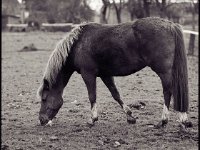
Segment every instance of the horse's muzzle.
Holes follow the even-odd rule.
[[[47,124],[49,120],[47,116],[45,115],[39,115],[40,124],[43,126]]]

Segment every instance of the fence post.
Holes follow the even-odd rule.
[[[194,55],[195,39],[195,35],[194,34],[190,34],[190,37],[188,51],[188,55]]]

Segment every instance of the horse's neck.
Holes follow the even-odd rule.
[[[66,85],[65,83],[65,79],[63,74],[62,74],[58,75],[56,82],[56,83],[53,84],[55,85],[52,85],[52,88],[62,94],[64,89]]]

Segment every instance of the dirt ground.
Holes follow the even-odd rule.
[[[99,108],[99,121],[92,128],[88,127],[86,123],[90,115],[90,105],[85,85],[80,75],[76,73],[73,75],[64,92],[64,103],[56,118],[52,127],[43,127],[38,125],[38,114],[40,106],[40,101],[36,97],[36,92],[42,78],[44,69],[47,63],[48,58],[56,44],[64,35],[64,33],[58,32],[54,33],[42,32],[18,33],[12,33],[2,32],[2,99],[1,103],[2,107],[1,118],[2,124],[1,129],[2,149],[19,150],[50,150],[48,149],[61,150],[65,149],[74,150],[83,150],[96,149],[100,150],[115,149],[129,150],[138,149],[150,149],[154,150],[158,149],[183,150],[193,150],[198,149],[198,57],[194,56],[188,56],[190,109],[189,110],[189,119],[193,122],[193,127],[188,129],[187,133],[179,132],[178,121],[177,123],[178,115],[172,108],[173,102],[171,103],[170,112],[170,118],[168,126],[163,129],[154,129],[152,126],[160,121],[161,117],[163,102],[162,88],[159,77],[148,67],[132,75],[125,77],[119,77],[115,78],[116,84],[124,101],[129,105],[135,105],[141,102],[145,103],[146,107],[142,109],[131,108],[134,115],[138,117],[136,124],[127,124],[125,115],[118,104],[114,101],[106,87],[100,79],[97,80],[97,100]],[[17,52],[32,42],[39,51],[23,52]]]

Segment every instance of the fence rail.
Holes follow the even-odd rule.
[[[182,31],[185,33],[194,34],[195,35],[199,35],[199,33],[195,31],[185,30]]]
[[[62,27],[71,26],[72,28],[78,26],[78,24],[68,23],[50,23],[52,24],[46,23],[42,23],[42,25],[40,26],[45,27]]]
[[[51,23],[53,24],[46,23],[42,23],[42,26],[47,27],[52,26],[50,27],[54,26],[53,27],[55,26],[58,27],[69,26],[73,26],[73,23]]]
[[[5,26],[10,27],[22,27],[20,28],[28,27],[28,24],[8,24]]]

